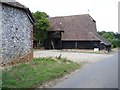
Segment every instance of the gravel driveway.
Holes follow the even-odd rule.
[[[102,54],[88,53],[82,53],[75,51],[77,52],[67,51],[53,50],[47,50],[45,51],[34,51],[34,56],[35,58],[42,57],[59,57],[61,55],[62,58],[67,58],[65,59],[80,63],[81,62],[90,62],[90,63],[99,61],[112,56],[112,54]]]

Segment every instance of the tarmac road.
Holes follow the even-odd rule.
[[[112,57],[107,58],[104,60],[91,64],[81,70],[79,70],[71,75],[69,76],[71,77],[69,77],[61,82],[60,82],[51,88],[118,88],[118,53],[114,53]]]

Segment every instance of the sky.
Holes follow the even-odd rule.
[[[118,32],[118,4],[119,0],[15,0],[23,4],[28,7],[31,11],[32,12],[40,11],[45,12],[51,17],[60,16],[79,15],[82,14],[90,14],[92,18],[96,20],[97,31],[107,31]]]

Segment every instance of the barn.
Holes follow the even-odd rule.
[[[30,60],[33,58],[33,49],[32,51],[33,43],[33,30],[34,20],[30,11],[29,8],[26,7],[18,2],[12,2],[12,0],[1,0],[0,3],[0,54],[1,66],[14,64]]]
[[[92,49],[97,48],[101,50],[106,49],[104,50],[110,51],[111,43],[104,38],[100,36],[97,32],[96,25],[96,21],[88,14],[84,14],[80,15],[65,16],[57,17],[53,17],[49,18],[50,24],[50,28],[48,32],[46,40],[45,39],[45,44],[44,44],[46,49]]]

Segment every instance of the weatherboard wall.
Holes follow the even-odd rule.
[[[90,49],[99,48],[100,41],[62,41],[62,49]]]

